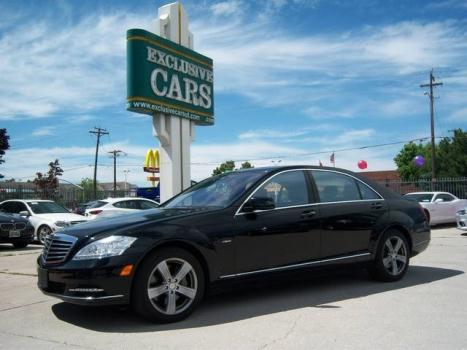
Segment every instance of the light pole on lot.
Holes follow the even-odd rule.
[[[129,169],[124,169],[123,172],[124,172],[125,184],[125,193],[127,190],[128,184],[127,180],[127,176],[130,171]]]

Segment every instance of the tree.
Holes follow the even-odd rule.
[[[456,129],[454,133],[453,137],[445,137],[439,143],[436,148],[436,173],[438,178],[451,177],[467,177],[467,133],[460,129]],[[394,159],[400,175],[403,180],[417,180],[421,178],[431,178],[431,144],[416,144],[411,142],[403,146],[403,148]],[[425,165],[421,167],[414,166],[413,159],[416,155],[422,155],[425,159]]]
[[[467,177],[467,132],[462,131],[462,129],[454,130],[454,134],[452,138],[447,137],[442,139],[439,144],[437,150],[437,177]]]
[[[10,138],[8,134],[7,136],[7,131],[5,128],[1,128],[3,129],[0,129],[0,164],[4,163],[5,161],[3,158],[4,155],[6,150],[8,150],[10,147],[9,140]],[[0,179],[4,177],[1,173],[0,175]]]
[[[89,178],[85,177],[87,178],[82,178],[80,184],[79,184],[83,189],[83,200],[86,201],[94,197],[93,196],[94,183],[93,179]]]
[[[428,145],[412,143],[411,141],[410,143],[404,145],[401,151],[397,155],[394,160],[398,168],[398,171],[401,178],[406,181],[415,181],[421,178],[425,177],[430,176],[430,169],[429,164],[431,164],[431,158],[428,157],[429,153]],[[425,159],[425,165],[421,167],[416,166],[413,161],[414,157],[418,155],[422,155]]]
[[[254,168],[254,166],[249,162],[247,161],[241,164],[241,169]]]
[[[232,171],[236,170],[235,165],[235,161],[231,160],[229,160],[219,165],[221,166],[215,168],[212,173],[213,177],[215,175],[219,175],[223,173]],[[242,163],[240,169],[254,168],[253,167],[253,166],[250,162],[246,161],[247,162]]]
[[[233,171],[235,168],[235,163],[233,160],[229,160],[221,164],[220,165],[220,166],[215,168],[212,173],[212,175],[219,175],[223,173]]]
[[[59,183],[58,176],[61,176],[63,174],[63,170],[60,166],[58,158],[54,161],[49,163],[49,169],[46,175],[40,172],[36,172],[36,177],[33,182],[43,193],[47,197],[51,197],[55,196],[59,187]]]

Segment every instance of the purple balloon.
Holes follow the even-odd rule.
[[[425,158],[423,156],[419,155],[418,155],[414,157],[413,161],[416,166],[420,167],[424,166],[425,162]]]

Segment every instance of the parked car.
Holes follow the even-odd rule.
[[[7,200],[0,203],[0,210],[1,210],[7,213],[18,214],[27,217],[34,228],[34,236],[36,240],[42,243],[45,243],[45,238],[55,231],[71,225],[75,225],[86,221],[85,217],[71,213],[65,208],[53,201],[49,200]]]
[[[62,230],[48,239],[42,254],[38,259],[38,286],[46,294],[57,297],[67,302],[86,305],[131,304],[136,312],[150,320],[160,322],[171,322],[184,319],[194,310],[211,284],[233,279],[248,278],[298,269],[350,263],[365,263],[372,277],[384,281],[397,281],[407,273],[410,258],[426,249],[430,240],[430,228],[420,205],[373,183],[349,171],[334,168],[303,166],[257,168],[231,172],[206,179],[166,202],[159,208],[104,220],[97,220]],[[56,247],[61,247],[60,254],[56,253]]]
[[[96,201],[88,201],[90,202],[82,203],[78,204],[73,211],[73,213],[80,215],[85,215],[85,210],[94,205],[98,202]]]
[[[130,197],[124,197],[122,198],[108,198],[103,200],[99,200],[90,206],[85,210],[85,216],[89,219],[94,219],[98,217],[109,217],[137,211],[142,210],[153,209],[158,207],[159,203],[149,199],[144,198]]]
[[[34,241],[34,229],[28,220],[18,215],[13,215],[5,213],[0,211],[0,243],[11,243],[16,248],[25,248],[26,246]]]
[[[456,215],[457,211],[466,207],[467,207],[467,200],[458,198],[452,194],[447,192],[415,192],[404,195],[408,198],[418,201],[425,210],[425,212],[431,225],[434,225],[446,223],[452,223],[456,222]]]
[[[461,230],[467,231],[467,207],[458,211],[457,210],[456,220],[457,224],[457,228]]]

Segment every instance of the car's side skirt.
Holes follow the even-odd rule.
[[[220,279],[225,279],[238,277],[270,272],[287,270],[290,269],[302,268],[317,265],[323,265],[335,263],[339,262],[362,261],[369,260],[372,253],[366,252],[364,253],[355,254],[344,256],[324,259],[307,262],[276,267],[244,272],[239,273],[220,276]]]

